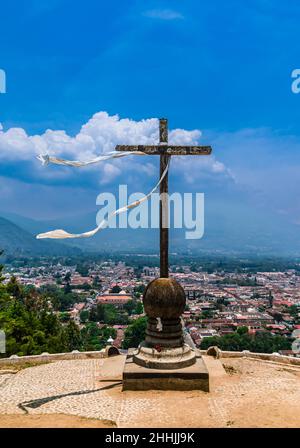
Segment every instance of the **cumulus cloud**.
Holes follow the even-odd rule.
[[[40,182],[47,181],[47,183],[56,181],[62,182],[64,178],[78,177],[74,169],[51,166],[47,168],[41,167],[34,157],[39,154],[48,154],[75,160],[87,160],[95,158],[98,154],[114,151],[116,144],[158,144],[158,119],[154,118],[137,121],[126,118],[122,119],[117,115],[110,115],[105,112],[98,112],[82,126],[79,133],[74,136],[70,136],[63,130],[48,130],[42,134],[29,136],[23,128],[11,128],[5,131],[0,124],[0,157],[2,168],[6,164],[13,164],[15,168],[22,162],[27,161],[26,170],[31,178],[38,178]],[[137,171],[149,177],[154,175],[155,169],[153,159],[143,160],[133,156],[132,157],[108,163],[104,163],[85,169],[83,173],[89,173],[90,179],[96,177],[101,185],[109,183],[119,176],[123,172]],[[201,130],[194,130],[174,129],[169,132],[169,144],[188,145],[198,144],[201,137]],[[192,161],[184,160],[186,167],[199,167],[207,173],[218,174],[226,172],[224,165],[212,156]],[[17,170],[13,169],[13,175],[17,176]]]
[[[75,160],[90,160],[103,153],[114,150],[116,144],[157,144],[159,139],[158,126],[158,119],[154,118],[136,121],[99,111],[85,123],[77,134],[72,136],[63,130],[49,130],[39,135],[29,135],[23,128],[12,128],[4,130],[0,124],[0,208],[14,206],[17,211],[24,206],[27,210],[41,209],[63,203],[62,210],[76,206],[91,208],[96,196],[105,189],[116,192],[119,184],[127,184],[131,191],[149,192],[157,180],[158,174],[158,156],[133,156],[116,159],[79,169],[54,165],[42,166],[35,156],[41,153]],[[209,156],[172,157],[170,174],[172,177],[171,188],[185,191],[198,189],[219,195],[224,191],[230,192],[230,198],[238,197],[244,192],[256,205],[273,209],[292,217],[294,221],[300,222],[299,188],[300,146],[299,137],[268,129],[243,129],[233,132],[218,132],[205,131],[203,137],[200,130],[171,129],[169,133],[169,144],[195,145],[209,142],[213,148],[213,154]]]
[[[116,176],[120,175],[121,171],[120,169],[111,163],[106,163],[103,168],[102,175],[102,177],[100,181],[100,184],[106,184],[112,181]]]

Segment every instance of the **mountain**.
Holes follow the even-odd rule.
[[[44,226],[42,221],[38,221],[27,217],[22,216],[18,214],[10,212],[0,211],[0,217],[4,218],[9,221],[10,221],[20,227],[24,230],[34,235],[35,235],[43,231]]]
[[[274,214],[264,209],[239,203],[233,204],[229,207],[223,203],[210,200],[205,203],[205,229],[203,238],[194,240],[185,239],[186,228],[170,230],[170,252],[175,252],[199,254],[206,253],[219,255],[226,254],[294,256],[300,256],[300,227],[287,221],[283,215]],[[12,214],[4,214],[18,227],[27,230],[15,236],[13,244],[21,247],[25,240],[33,250],[40,250],[40,244],[44,243],[48,250],[72,250],[76,247],[85,252],[130,252],[159,253],[159,229],[104,229],[91,238],[65,240],[59,244],[50,240],[35,240],[34,236],[38,233],[61,228],[74,233],[80,233],[96,228],[96,211],[88,213],[54,220],[39,221]],[[1,246],[1,233],[0,235],[0,248]]]
[[[5,255],[27,256],[38,255],[47,255],[51,256],[60,255],[68,255],[81,253],[79,249],[70,247],[63,244],[54,242],[37,240],[33,235],[19,226],[7,219],[0,217],[0,249],[5,251]]]

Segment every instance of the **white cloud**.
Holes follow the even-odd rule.
[[[114,165],[110,163],[107,163],[103,165],[102,175],[100,179],[100,184],[103,185],[110,183],[114,178],[121,174],[121,170],[117,167]]]
[[[0,159],[2,165],[14,163],[14,167],[18,167],[18,163],[25,161],[33,164],[29,174],[48,181],[57,179],[70,178],[77,169],[47,167],[41,167],[34,156],[47,153],[60,157],[79,160],[89,160],[100,154],[114,150],[117,144],[158,144],[158,119],[154,118],[137,121],[126,118],[122,119],[117,115],[112,116],[105,112],[98,112],[85,124],[81,128],[80,132],[73,137],[69,135],[63,130],[48,130],[40,135],[29,136],[23,128],[11,128],[5,131],[0,123]],[[148,161],[133,156],[128,158],[119,160],[109,163],[98,164],[82,170],[80,174],[87,173],[98,177],[98,183],[107,184],[124,172],[136,171],[152,178],[154,174],[153,158]],[[199,158],[195,164],[195,160],[185,160],[184,163],[187,169],[201,169],[208,173],[216,174],[225,172],[226,168],[223,164],[215,160],[214,156]],[[174,144],[192,145],[198,144],[201,136],[201,131],[197,130],[188,131],[183,129],[174,129],[169,132],[169,143]],[[185,157],[183,159],[193,159]]]
[[[143,13],[144,16],[151,18],[165,20],[171,20],[182,19],[185,17],[179,12],[174,10],[168,9],[151,9],[153,10],[148,10]]]

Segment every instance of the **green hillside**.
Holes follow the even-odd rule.
[[[3,250],[6,255],[15,255],[19,256],[28,255],[66,255],[77,254],[81,251],[76,248],[70,247],[60,243],[37,240],[33,235],[7,219],[0,217],[0,249]]]

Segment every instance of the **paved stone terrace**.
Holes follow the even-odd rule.
[[[113,421],[120,427],[239,427],[245,426],[260,427],[300,427],[300,367],[284,366],[274,363],[239,358],[221,360],[225,367],[226,373],[220,361],[209,357],[204,357],[212,377],[210,394],[199,391],[183,392],[169,391],[121,392],[121,375],[125,357],[120,356],[112,358],[58,361],[25,369],[15,374],[0,374],[0,428],[1,426],[1,414],[64,414]]]

